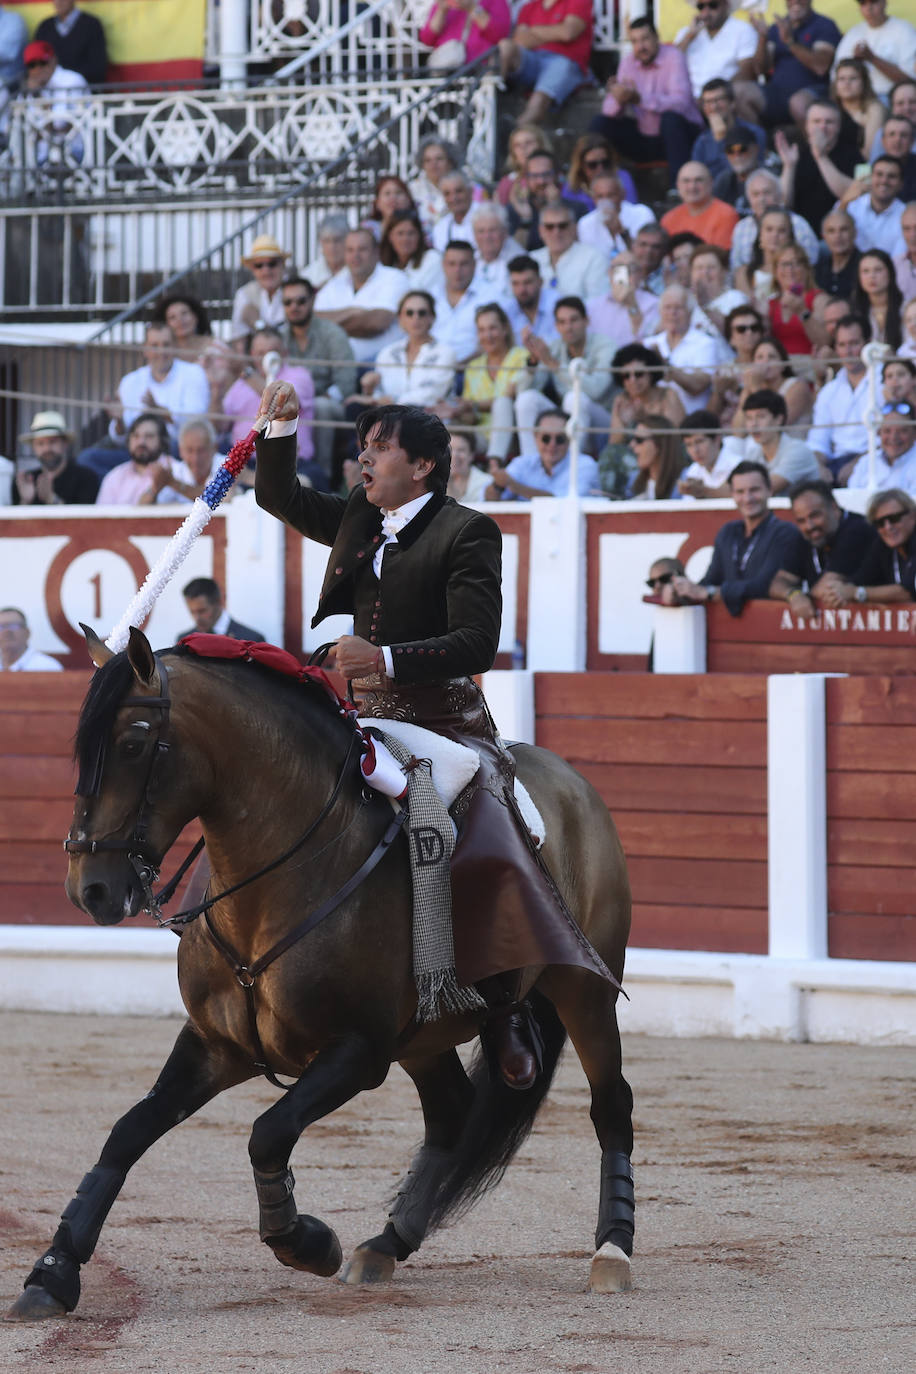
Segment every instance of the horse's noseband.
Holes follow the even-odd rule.
[[[143,890],[145,902],[143,910],[156,917],[160,911],[152,885],[158,881],[162,857],[150,853],[147,831],[150,818],[157,766],[164,760],[169,750],[170,702],[168,668],[157,656],[156,661],[160,682],[160,696],[126,697],[120,702],[118,710],[130,706],[155,707],[159,712],[159,721],[150,755],[141,798],[130,837],[126,840],[80,840],[69,835],[62,844],[67,854],[94,854],[100,852],[125,852]],[[93,797],[98,795],[104,763],[103,752],[101,748],[92,775],[93,781],[82,795]]]

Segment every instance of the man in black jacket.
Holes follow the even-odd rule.
[[[79,72],[90,86],[105,83],[108,64],[106,41],[102,24],[93,16],[75,8],[75,0],[53,0],[55,14],[43,20],[34,34],[34,40],[48,42],[54,50],[60,66],[66,70]]]
[[[99,478],[95,473],[75,462],[70,451],[74,436],[68,428],[63,415],[56,411],[41,411],[34,416],[28,432],[19,436],[21,443],[31,445],[34,458],[31,464],[21,462],[16,476],[16,502],[22,505],[94,504],[99,486]]]
[[[264,642],[265,637],[260,632],[233,619],[225,608],[221,588],[214,579],[207,577],[197,577],[186,584],[182,592],[189,613],[194,621],[193,629],[185,631],[179,638],[191,633],[213,633],[251,642]]]
[[[818,585],[825,574],[835,573],[849,580],[854,577],[877,538],[875,530],[863,516],[840,507],[827,483],[819,480],[805,480],[796,484],[789,492],[793,516],[804,541],[788,557],[774,577],[769,592],[771,598],[786,600],[795,615],[805,619],[813,618],[817,612],[812,597],[818,597]]]

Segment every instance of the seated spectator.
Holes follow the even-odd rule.
[[[609,142],[599,133],[587,132],[576,140],[571,154],[567,178],[560,191],[564,198],[580,204],[584,212],[593,211],[597,199],[592,188],[597,177],[615,175],[621,183],[626,201],[635,204],[638,200],[636,188],[630,173],[617,167],[615,153]]]
[[[416,157],[418,176],[408,183],[408,189],[414,201],[425,232],[430,235],[435,224],[447,211],[445,199],[440,187],[442,177],[460,168],[460,158],[456,149],[444,140],[435,135],[427,135],[420,140]]]
[[[289,363],[284,338],[278,329],[262,328],[251,336],[247,358],[248,368],[227,392],[223,402],[223,413],[232,420],[231,445],[247,436],[257,416],[260,397],[268,381],[264,360],[273,352],[280,356],[281,364],[276,379],[288,382],[294,389],[299,401],[299,414],[297,426],[297,470],[321,490],[326,489],[327,483],[320,465],[315,464],[312,425],[314,417],[314,382],[307,368]]]
[[[902,168],[897,160],[885,154],[874,162],[868,185],[859,195],[859,183],[850,186],[846,200],[846,209],[856,225],[856,245],[862,252],[877,247],[893,257],[904,253],[906,248],[901,229],[901,221],[905,206],[899,196],[903,182]]]
[[[830,95],[841,111],[842,123],[842,136],[849,141],[855,141],[864,161],[884,118],[884,107],[874,94],[864,62],[857,58],[849,58],[836,63]]]
[[[555,398],[559,397],[562,410],[568,415],[573,414],[574,394],[570,365],[574,358],[582,359],[585,369],[581,379],[580,416],[578,434],[580,448],[593,454],[602,446],[610,423],[609,409],[614,388],[611,364],[615,349],[611,340],[588,329],[588,320],[585,305],[578,296],[560,297],[555,308],[555,320],[558,342],[551,344],[528,331],[522,333],[521,342],[536,365],[527,389],[517,392],[515,410],[519,433],[519,445],[522,452],[533,452],[535,448],[533,431],[537,417],[546,410],[555,409]]]
[[[757,240],[762,216],[770,209],[784,209],[782,189],[778,178],[764,167],[749,174],[745,186],[745,193],[751,213],[740,220],[734,231],[730,254],[730,265],[733,272],[750,263]],[[810,225],[798,214],[789,212],[793,239],[802,246],[812,262],[817,261],[819,249],[817,235]]]
[[[727,147],[741,142],[745,147],[755,147],[761,158],[766,153],[766,135],[757,123],[751,123],[737,118],[734,88],[730,82],[717,75],[705,83],[700,94],[700,109],[708,126],[697,135],[690,154],[691,160],[704,163],[713,179],[730,171],[726,152]]]
[[[768,316],[771,336],[785,347],[788,353],[794,355],[810,355],[814,348],[822,345],[826,338],[821,318],[821,313],[829,298],[817,289],[809,260],[800,246],[793,244],[780,250],[775,259],[774,274],[774,290],[768,303]]]
[[[907,81],[896,83],[889,92],[889,115],[888,122],[899,117],[908,120],[912,128],[916,131],[916,80],[908,79]],[[894,150],[884,147],[884,127],[876,135],[869,154],[869,160],[873,161],[884,152]],[[914,132],[914,140],[909,151],[916,151],[916,132]]]
[[[546,411],[539,417],[535,431],[536,452],[518,455],[505,468],[495,459],[490,460],[490,483],[487,494],[488,499],[526,500],[544,497],[567,497],[570,493],[571,465],[566,416],[561,410]],[[597,489],[598,469],[594,459],[580,453],[577,463],[577,495],[584,496]]]
[[[316,291],[345,267],[344,244],[350,226],[346,216],[339,213],[333,213],[324,217],[319,223],[318,232],[319,256],[308,263],[301,275],[312,284]]]
[[[866,509],[866,518],[879,536],[866,551],[859,567],[851,577],[835,572],[825,573],[818,584],[818,598],[829,607],[839,607],[847,604],[904,602],[913,601],[916,576],[916,503],[910,493],[896,488],[876,492],[870,499]]]
[[[859,58],[867,64],[871,83],[876,95],[882,99],[887,96],[894,83],[911,81],[916,63],[916,29],[906,20],[887,16],[887,0],[860,0],[862,21],[848,29],[837,46],[836,55],[838,61],[851,56]]]
[[[912,407],[916,402],[916,364],[908,357],[896,357],[885,363],[882,369],[882,410],[885,414],[897,409]]]
[[[796,374],[784,345],[779,340],[765,336],[754,345],[750,367],[744,368],[742,389],[733,419],[734,432],[739,435],[746,433],[744,412],[748,397],[754,392],[766,389],[777,392],[785,402],[787,411],[786,424],[795,435],[806,429],[810,422],[814,397],[812,385],[807,379]]]
[[[887,119],[882,131],[884,146],[883,152],[893,157],[899,162],[903,176],[903,184],[899,196],[907,204],[916,199],[916,155],[913,151],[913,144],[916,137],[916,125],[907,118],[893,116]],[[875,154],[871,160],[873,164],[881,154]]]
[[[250,642],[264,642],[264,636],[259,632],[233,619],[225,608],[222,590],[217,582],[209,577],[196,577],[183,587],[182,592],[189,613],[193,621],[193,628],[183,633],[202,633],[223,635]]]
[[[9,89],[21,76],[24,69],[23,52],[28,40],[28,30],[22,16],[4,6],[0,8],[0,82]]]
[[[526,186],[525,172],[528,158],[534,152],[545,152],[552,157],[552,150],[548,134],[541,126],[526,122],[517,122],[509,134],[505,172],[498,182],[495,193],[495,200],[504,207],[508,206],[512,189],[517,186],[520,192],[524,193]]]
[[[758,148],[749,135],[739,132],[726,141],[725,150],[728,167],[715,178],[712,191],[716,198],[734,207],[738,215],[746,215],[750,209],[747,197],[747,180],[760,166]]]
[[[366,400],[374,406],[396,404],[432,408],[452,394],[456,377],[456,357],[448,345],[438,342],[432,335],[435,318],[435,304],[432,295],[425,291],[414,290],[406,293],[398,308],[398,321],[403,337],[380,351],[374,370],[363,374],[359,384]]]
[[[56,659],[29,646],[30,632],[26,616],[19,608],[9,607],[0,608],[0,671],[20,672],[24,671],[63,672],[62,666]]]
[[[357,371],[353,351],[346,333],[337,325],[314,315],[315,293],[309,281],[299,277],[288,277],[284,283],[282,298],[286,321],[280,332],[286,354],[292,365],[303,364],[311,375],[314,391],[313,456],[328,475],[332,473],[335,444],[334,423],[344,421],[344,398],[355,391]]]
[[[622,345],[644,339],[656,331],[659,324],[659,298],[643,286],[640,270],[635,261],[635,253],[621,253],[615,258],[608,269],[610,288],[608,292],[587,298],[586,305],[591,328]]]
[[[554,309],[559,296],[556,289],[544,286],[538,263],[530,256],[520,254],[511,259],[508,265],[510,296],[505,309],[515,337],[520,338],[526,328],[549,343],[556,339],[554,319]]]
[[[754,63],[755,76],[764,82],[741,88],[744,101],[769,128],[794,122],[801,125],[811,100],[827,95],[828,77],[841,34],[833,19],[813,12],[810,0],[788,0],[786,13],[768,27],[762,17],[755,13],[750,15],[750,22],[757,35],[757,47]]]
[[[489,475],[477,465],[478,454],[473,434],[465,431],[451,430],[451,463],[446,495],[462,504],[473,504],[487,500],[486,492],[490,482]]]
[[[528,353],[526,348],[516,345],[508,317],[497,303],[488,303],[478,307],[475,313],[479,353],[470,360],[465,369],[461,402],[447,418],[456,419],[463,424],[473,424],[486,447],[486,454],[504,461],[513,442],[513,406],[516,394],[527,385]]]
[[[916,410],[910,405],[900,405],[883,415],[878,431],[879,447],[873,461],[867,451],[859,458],[848,477],[846,485],[851,489],[877,491],[900,488],[916,496]]]
[[[813,423],[807,441],[821,463],[827,465],[837,485],[844,485],[856,462],[868,448],[868,435],[864,420],[869,406],[866,368],[861,358],[862,350],[870,338],[870,328],[866,319],[850,314],[841,319],[836,329],[835,350],[842,363],[841,369],[835,378],[822,387],[815,400]]]
[[[273,236],[264,234],[256,237],[248,254],[242,257],[241,264],[253,274],[253,280],[238,288],[233,300],[230,330],[232,339],[242,344],[249,334],[259,326],[280,326],[283,322],[281,286],[290,253],[282,248]]]
[[[689,298],[687,291],[679,286],[671,286],[663,292],[660,302],[660,315],[661,331],[645,340],[647,347],[655,349],[668,364],[667,379],[676,386],[687,411],[706,407],[713,375],[719,356],[718,345],[707,333],[690,327]]]
[[[486,301],[474,285],[476,263],[472,245],[461,241],[454,241],[447,246],[442,258],[444,285],[434,294],[436,321],[433,331],[434,337],[441,343],[448,345],[456,359],[458,366],[463,366],[476,353],[479,341],[476,315],[478,310]]]
[[[32,445],[35,467],[19,467],[15,480],[17,503],[23,505],[91,504],[95,502],[100,480],[97,474],[76,462],[70,453],[74,435],[67,427],[63,415],[56,411],[40,411],[33,418],[28,432],[19,436],[20,443]]]
[[[896,278],[893,262],[887,253],[879,249],[873,249],[863,253],[858,264],[857,283],[852,295],[852,312],[868,319],[873,340],[889,344],[895,351],[902,344],[902,329],[901,310],[903,299]]]
[[[916,358],[916,297],[907,301],[903,311],[903,329],[904,341],[899,350],[900,357]]]
[[[381,240],[385,229],[394,214],[408,212],[415,218],[419,218],[419,212],[406,183],[401,177],[391,174],[384,174],[377,180],[371,208],[367,217],[360,226],[370,229],[377,241]]]
[[[628,260],[631,271],[631,275],[638,286],[658,297],[667,283],[665,258],[669,247],[669,238],[659,224],[652,222],[644,225],[639,229],[633,239]]]
[[[765,331],[762,317],[754,305],[746,303],[735,306],[727,315],[722,326],[723,337],[733,355],[733,361],[718,365],[714,375],[708,408],[717,418],[724,429],[730,425],[740,402],[745,371],[752,363],[755,349],[763,338]]]
[[[25,78],[19,90],[25,101],[26,124],[35,140],[34,151],[35,165],[39,167],[46,165],[54,149],[76,163],[81,163],[84,155],[84,142],[78,126],[78,119],[89,94],[89,86],[83,76],[60,65],[52,45],[46,41],[31,41],[24,49]]]
[[[723,448],[718,417],[707,409],[693,412],[682,421],[683,446],[690,461],[681,473],[678,482],[678,489],[683,496],[692,499],[711,499],[730,492],[728,479],[738,460]]]
[[[714,197],[712,193],[712,177],[702,162],[690,161],[683,165],[677,177],[677,190],[682,203],[665,214],[660,223],[670,236],[686,230],[697,234],[704,242],[716,244],[726,250],[730,248],[732,232],[739,218],[735,208]]]
[[[521,118],[527,122],[542,124],[553,106],[560,107],[590,76],[589,64],[593,30],[593,9],[589,0],[526,0],[518,11],[512,35],[499,42],[500,68],[503,80],[519,85],[530,92]]]
[[[819,463],[811,449],[800,440],[786,434],[787,410],[783,397],[776,391],[764,389],[749,394],[744,403],[743,414],[747,437],[743,440],[732,438],[727,441],[726,447],[734,465],[743,460],[753,461],[767,468],[772,494],[779,494],[799,480],[820,480],[822,475]]]
[[[506,0],[435,0],[424,23],[417,36],[420,43],[433,49],[426,66],[433,71],[454,69],[474,60],[497,45],[511,31],[511,14]]]
[[[546,246],[536,250],[532,255],[539,266],[543,279],[561,295],[578,296],[584,299],[598,294],[603,289],[607,271],[607,261],[603,254],[588,245],[577,241],[575,219],[564,204],[545,207],[539,216],[539,230]]]
[[[397,306],[409,285],[403,271],[380,265],[377,244],[370,231],[356,228],[347,234],[345,242],[345,267],[321,288],[315,299],[315,311],[322,318],[338,325],[348,336],[357,363],[372,363],[382,348],[401,337],[396,321]]]
[[[172,479],[189,484],[193,483],[193,476],[184,463],[171,457],[169,453],[169,434],[160,415],[146,412],[137,416],[130,425],[126,435],[128,459],[111,469],[102,479],[97,498],[97,505],[124,505],[153,504],[164,484],[164,480]]]
[[[509,292],[509,264],[518,254],[518,245],[508,236],[508,218],[505,210],[498,202],[480,202],[471,213],[471,226],[476,252],[476,263],[473,281],[475,290],[494,299],[505,299]]]
[[[635,425],[652,414],[664,416],[676,428],[684,421],[684,407],[677,389],[663,380],[665,368],[660,355],[637,342],[619,348],[613,357],[613,380],[621,389],[614,398],[611,411],[609,443],[598,459],[601,490],[615,500],[623,497],[635,472],[635,456],[629,445],[629,437]]]
[[[823,221],[821,233],[829,254],[820,256],[814,267],[815,284],[823,291],[831,296],[848,298],[855,289],[860,252],[855,243],[856,224],[846,210],[838,209],[829,213]]]
[[[827,341],[819,348],[815,349],[812,357],[817,360],[812,369],[812,380],[815,385],[819,386],[836,375],[837,368],[832,360],[836,358],[836,331],[838,326],[850,313],[850,304],[848,299],[837,297],[830,297],[822,312],[822,321]]]
[[[177,439],[178,428],[185,419],[208,412],[210,397],[210,384],[202,366],[176,359],[174,338],[169,327],[159,324],[150,324],[146,326],[143,353],[146,364],[122,377],[117,390],[117,399],[106,403],[106,410],[110,417],[109,432],[110,448],[99,445],[83,451],[77,460],[101,476],[127,459],[124,440],[135,418],[142,412],[155,411],[160,415],[167,429],[166,446]]]
[[[180,428],[178,438],[178,457],[191,473],[192,481],[186,484],[174,477],[163,484],[156,499],[159,504],[193,502],[222,465],[223,455],[218,452],[217,436],[214,427],[206,417],[195,417],[185,422]],[[229,500],[240,488],[244,489],[246,484],[241,482],[224,497]],[[156,474],[154,469],[154,486]]]
[[[104,29],[97,18],[75,7],[75,0],[53,0],[54,15],[43,19],[35,31],[34,39],[50,44],[62,68],[76,72],[90,85],[100,85],[106,81],[108,60]]]
[[[840,508],[830,486],[822,480],[804,480],[794,484],[789,493],[793,517],[804,542],[775,575],[769,589],[769,598],[786,600],[795,615],[805,619],[812,619],[818,613],[814,601],[820,596],[821,580],[825,574],[837,575],[845,580],[854,577],[876,540],[875,530],[862,515]]]
[[[726,317],[732,310],[749,304],[746,294],[729,286],[728,257],[726,251],[715,246],[703,244],[694,249],[691,259],[690,286],[696,304],[690,319],[690,327],[705,330],[720,346],[722,360],[729,360],[732,355],[722,333]]]
[[[666,285],[680,285],[689,291],[690,281],[690,271],[694,249],[703,245],[704,241],[697,234],[687,231],[672,235],[668,241],[667,261],[665,267]]]
[[[547,208],[565,209],[576,220],[584,214],[584,206],[579,202],[566,199],[562,196],[556,164],[552,155],[544,151],[536,151],[528,157],[524,181],[518,180],[511,189],[507,209],[510,234],[524,251],[531,252],[544,246],[539,231],[540,214]]]
[[[675,577],[670,585],[662,589],[664,604],[723,602],[731,615],[737,616],[748,599],[766,599],[774,574],[794,556],[802,541],[798,529],[773,515],[768,508],[770,492],[769,473],[764,465],[743,460],[732,471],[729,481],[732,496],[741,518],[727,523],[717,533],[710,565],[698,584],[685,577]]]
[[[206,374],[210,385],[210,402],[208,409],[218,413],[223,395],[233,379],[237,360],[233,352],[226,344],[214,337],[206,307],[196,297],[178,292],[163,296],[153,305],[152,322],[165,325],[171,330],[175,343],[176,356],[183,361],[199,363]]]
[[[906,205],[900,221],[900,228],[906,249],[893,256],[896,281],[903,300],[907,303],[916,296],[916,202]]]
[[[729,15],[729,0],[697,0],[695,18],[676,34],[675,43],[685,54],[694,97],[699,101],[704,85],[714,77],[739,82],[752,82],[754,78],[754,65],[757,48],[757,38],[753,28],[744,22]],[[754,114],[741,109],[741,113],[752,119]]]
[[[655,222],[655,217],[649,206],[625,200],[623,183],[615,172],[597,174],[592,183],[597,200],[596,208],[584,215],[577,225],[577,235],[579,242],[596,249],[609,261],[628,248],[641,227]]]
[[[750,258],[746,266],[740,266],[735,273],[736,286],[763,310],[768,310],[769,302],[774,290],[775,276],[775,265],[778,254],[795,243],[793,219],[787,210],[773,207],[766,210],[760,215],[757,231]]]
[[[433,248],[441,253],[451,240],[469,241],[472,236],[471,221],[470,217],[473,203],[473,187],[468,178],[461,171],[453,171],[442,177],[439,186],[447,207],[445,214],[439,217],[430,235]]]
[[[643,501],[681,499],[678,480],[684,467],[683,451],[680,439],[672,430],[671,423],[664,416],[650,414],[637,422],[630,444],[635,454],[636,470],[626,494],[626,499]]]
[[[413,210],[396,210],[388,219],[382,232],[379,247],[379,261],[383,266],[396,269],[403,273],[412,288],[433,291],[440,289],[443,283],[441,254],[434,248],[427,248],[421,224]]]
[[[774,139],[776,150],[783,164],[782,185],[785,203],[799,213],[815,231],[849,187],[859,158],[856,140],[842,139],[841,110],[832,102],[820,99],[810,105],[805,117],[804,133],[798,143],[791,143],[782,130],[777,131]]]
[[[628,26],[630,52],[623,55],[616,73],[608,82],[601,113],[592,120],[589,130],[604,137],[620,155],[639,163],[667,161],[672,184],[684,162],[690,157],[690,150],[700,119],[691,91],[686,62],[682,52],[672,44],[661,44],[654,24],[647,14],[631,20]]]

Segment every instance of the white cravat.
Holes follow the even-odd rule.
[[[373,559],[373,567],[377,578],[381,579],[384,551],[389,543],[397,543],[397,535],[416,515],[431,497],[432,492],[426,492],[417,497],[392,510],[383,510],[381,530],[385,540],[376,552]]]

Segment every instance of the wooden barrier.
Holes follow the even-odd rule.
[[[707,608],[707,671],[711,673],[777,673],[912,674],[916,669],[916,605],[857,606],[822,612],[813,622],[794,617],[786,602],[755,601],[746,604],[738,618],[731,615],[720,602]]]
[[[747,953],[767,952],[766,680],[762,677],[665,677],[592,674],[537,674],[535,686],[536,742],[564,756],[593,783],[614,815],[628,859],[634,900],[632,944],[643,947]]]

